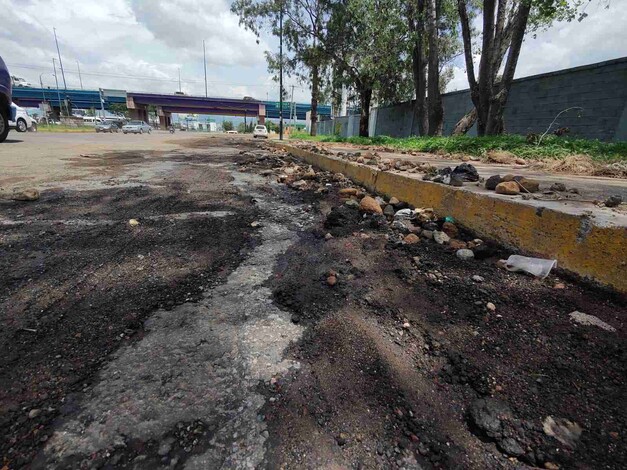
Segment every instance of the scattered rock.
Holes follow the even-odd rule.
[[[515,181],[511,181],[507,182],[505,181],[498,184],[495,189],[496,193],[500,194],[509,195],[516,195],[520,193],[520,187]]]
[[[561,192],[565,192],[567,188],[566,188],[565,184],[557,182],[551,185],[549,189],[552,191]]]
[[[515,177],[514,179],[520,187],[521,192],[528,193],[537,193],[540,189],[540,184],[538,181],[532,180],[522,177]]]
[[[369,196],[364,196],[359,204],[360,210],[367,213],[378,214],[383,214],[381,207],[376,201],[375,199]]]
[[[459,232],[459,231],[456,225],[450,222],[444,222],[442,226],[442,231],[452,238],[456,238]]]
[[[555,289],[565,289],[565,284],[560,282],[561,283],[557,283],[552,287]]]
[[[404,239],[405,243],[410,244],[415,244],[419,242],[421,240],[420,239],[416,234],[412,233],[409,233]]]
[[[556,464],[552,462],[545,462],[544,464],[544,468],[547,470],[558,470],[560,469],[559,465]]]
[[[456,255],[459,259],[466,260],[472,259],[474,258],[474,254],[472,250],[466,249],[461,249],[457,250]]]
[[[252,228],[256,228],[261,226],[261,223],[257,221],[253,221],[250,225]]]
[[[503,164],[507,164],[512,163],[516,161],[516,156],[512,153],[508,151],[500,150],[491,150],[487,153],[486,160],[489,162],[499,163]]]
[[[389,204],[387,206],[386,204],[384,211],[383,209],[383,214],[387,216],[394,216],[395,210],[393,205]]]
[[[617,330],[612,326],[603,321],[598,317],[581,312],[577,311],[572,311],[569,315],[572,320],[580,324],[587,326],[596,326],[608,331],[613,332]]]
[[[609,197],[604,201],[604,205],[607,207],[611,208],[619,206],[622,202],[622,197],[618,195],[614,195]]]
[[[434,231],[433,234],[433,239],[439,244],[445,244],[449,242],[450,241],[450,237],[445,233],[441,231]]]
[[[493,175],[486,180],[485,184],[485,188],[489,190],[495,190],[496,186],[502,182],[503,181],[501,176],[499,175]]]
[[[496,311],[496,307],[494,303],[490,302],[489,301],[486,305],[486,307],[489,311],[493,312]]]
[[[40,199],[40,194],[38,190],[33,188],[23,189],[24,190],[15,189],[11,195],[11,199],[17,201],[34,201]]]
[[[359,202],[354,199],[350,199],[345,202],[346,207],[347,206],[353,208],[359,208],[360,206]]]
[[[546,435],[553,437],[563,444],[573,449],[576,447],[576,444],[582,432],[582,428],[578,424],[562,418],[555,418],[548,416],[543,423],[543,429]]]
[[[174,443],[176,442],[175,438],[171,437],[168,437],[162,441],[158,449],[158,455],[163,457],[168,455],[170,452]]]
[[[339,446],[344,446],[347,442],[348,435],[345,433],[341,433],[336,437],[336,441]]]
[[[329,275],[327,278],[327,284],[332,287],[336,285],[337,281],[337,277],[334,275]]]
[[[389,201],[389,204],[393,206],[395,206],[399,204],[401,202],[395,197],[391,197]]]
[[[494,438],[500,437],[502,430],[502,421],[513,418],[512,412],[506,402],[493,398],[481,398],[473,401],[470,406],[469,411],[471,421],[477,428],[488,436]]]
[[[498,442],[498,447],[504,452],[508,454],[513,456],[518,457],[525,454],[524,450],[516,440],[510,437],[503,439]]]
[[[422,230],[421,235],[422,236],[427,239],[433,239],[434,237],[434,232],[430,230]]]
[[[473,275],[471,279],[473,279],[471,280],[477,283],[480,283],[484,282],[485,279],[482,276],[478,275]]]
[[[479,180],[479,175],[476,169],[472,164],[467,163],[463,163],[454,168],[452,173],[456,177],[463,182],[463,181],[470,182],[475,182]]]
[[[455,251],[468,248],[467,243],[463,241],[456,239],[452,239],[449,241],[449,245],[450,249]]]
[[[502,179],[503,182],[507,182],[514,181],[515,176],[512,174],[507,174],[503,176]]]
[[[408,322],[404,322],[403,324],[403,328],[405,329],[409,329],[410,327],[410,323]]]
[[[133,226],[132,227],[140,225],[139,221],[136,219],[130,219],[128,222],[129,226]]]
[[[41,413],[41,409],[31,409],[28,414],[28,417],[31,419],[37,418]]]
[[[333,238],[334,238],[332,234],[330,233],[326,233],[325,238],[325,240],[329,240]]]
[[[349,187],[351,188],[343,188],[339,190],[339,195],[342,196],[348,197],[357,194],[358,190],[355,188]]]

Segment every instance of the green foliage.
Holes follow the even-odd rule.
[[[379,145],[401,150],[428,152],[443,152],[455,154],[464,154],[482,157],[490,150],[506,150],[519,157],[527,159],[560,158],[579,154],[586,155],[597,161],[609,162],[616,161],[627,162],[627,142],[602,142],[597,140],[577,139],[549,136],[539,145],[528,143],[526,137],[514,135],[488,136],[482,137],[459,136],[449,137],[424,137],[394,138],[386,136],[379,136],[367,138],[361,137],[344,138],[336,136],[320,136],[313,138],[305,134],[293,134],[292,139],[301,139],[314,140],[322,142],[345,142],[360,145]]]
[[[113,103],[109,105],[109,107],[110,111],[114,113],[121,114],[125,116],[127,116],[128,112],[128,109],[125,103]]]
[[[238,125],[237,129],[239,133],[252,133],[254,128],[255,124],[254,122],[250,122],[245,124],[244,122],[240,122]]]
[[[234,130],[234,126],[232,121],[223,121],[222,125],[223,131],[227,131]]]

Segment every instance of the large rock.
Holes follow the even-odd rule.
[[[17,201],[34,201],[40,199],[40,194],[38,190],[33,188],[27,188],[29,189],[18,190],[14,190],[10,198]]]
[[[416,234],[412,233],[411,233],[404,237],[404,239],[405,243],[410,244],[415,244],[419,242],[421,240],[420,239]]]
[[[485,188],[489,190],[495,190],[496,186],[502,182],[504,181],[500,175],[493,175],[486,180],[485,184]]]
[[[384,210],[383,211],[384,215],[392,217],[394,215],[395,211],[393,205],[389,204],[387,205],[386,205]]]
[[[509,195],[516,195],[520,193],[520,188],[517,182],[513,181],[509,181],[507,182],[503,182],[498,184],[495,189],[496,193],[500,194]]]
[[[456,255],[459,259],[466,260],[472,259],[474,258],[474,254],[472,250],[466,249],[461,249],[457,250]]]
[[[520,187],[521,192],[526,193],[535,193],[539,191],[540,187],[540,183],[537,181],[525,178],[526,177],[516,176],[514,179]]]
[[[474,401],[470,404],[469,412],[471,423],[480,431],[490,437],[497,438],[501,436],[503,429],[503,421],[512,419],[513,415],[507,403],[494,398],[481,398]]]
[[[373,198],[369,196],[364,196],[360,202],[360,207],[359,205],[360,210],[367,213],[376,214],[383,214],[381,207],[377,201]]]
[[[444,232],[452,238],[456,238],[459,233],[459,231],[456,225],[450,222],[444,222],[442,226],[442,231]]]

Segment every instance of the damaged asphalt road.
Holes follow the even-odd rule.
[[[480,259],[460,260],[451,249],[426,238],[408,239],[407,228],[382,215],[364,215],[357,202],[364,191],[340,176],[316,171],[282,153],[249,141],[209,139],[205,145],[150,157],[109,154],[76,161],[75,165],[92,165],[100,172],[70,188],[44,190],[37,202],[0,201],[0,340],[5,353],[0,360],[0,456],[6,468],[480,468],[624,468],[626,464],[624,298],[582,283],[558,272],[541,281],[497,268],[496,261],[507,253],[487,242]],[[616,328],[616,332],[574,323],[568,313],[575,311],[597,316]],[[476,237],[460,228],[457,238],[469,244]]]

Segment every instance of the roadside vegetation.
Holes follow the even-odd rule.
[[[37,132],[63,133],[84,133],[95,132],[94,127],[73,127],[65,125],[53,125],[37,124]]]
[[[481,157],[485,156],[488,152],[497,150],[510,152],[517,157],[532,160],[550,158],[560,159],[574,155],[585,155],[598,162],[614,162],[618,161],[627,162],[627,142],[604,142],[596,140],[578,139],[571,139],[554,136],[548,136],[539,144],[528,142],[525,136],[508,135],[476,137],[464,136],[445,136],[422,137],[396,138],[385,136],[344,138],[336,135],[317,136],[313,137],[305,133],[292,134],[291,139],[297,139],[321,142],[342,142],[359,145],[371,145],[382,146],[400,150],[437,153],[462,154]]]

